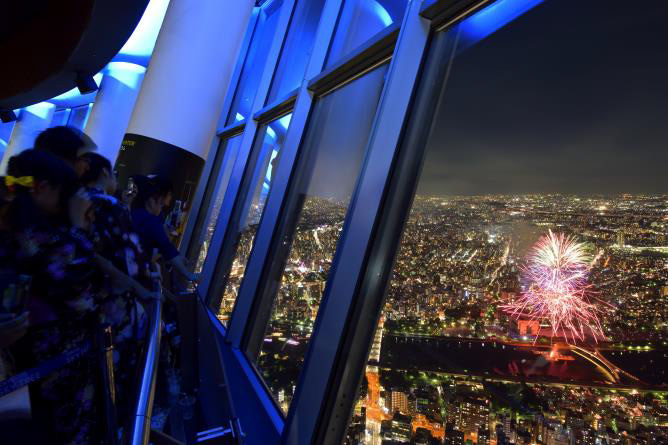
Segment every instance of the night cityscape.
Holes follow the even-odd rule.
[[[397,258],[394,273],[347,438],[349,444],[433,443],[528,444],[662,443],[668,439],[668,406],[666,402],[668,357],[668,310],[663,302],[668,295],[668,197],[664,195],[579,196],[552,194],[548,195],[496,195],[457,197],[416,197]],[[345,207],[333,200],[311,198],[304,206],[258,364],[279,405],[287,412],[292,397],[345,214]],[[520,272],[530,247],[549,230],[575,236],[592,256],[588,278],[598,306],[604,338],[589,337],[575,342],[554,332],[547,321],[511,316],[500,307],[527,291]]]
[[[4,445],[230,444],[235,445],[668,445],[668,0],[137,0],[9,1],[0,46],[6,68],[0,76],[0,434]]]
[[[447,79],[446,100],[433,117],[436,124],[425,148],[427,155],[382,312],[345,440],[345,444],[499,444],[668,444],[668,307],[668,197],[665,193],[665,77],[666,69],[661,23],[667,11],[657,3],[653,10],[630,12],[625,2],[563,2],[542,3],[493,35],[456,55]],[[288,414],[348,207],[348,193],[359,166],[342,154],[331,161],[343,180],[336,184],[319,172],[301,210],[257,366],[281,410]],[[262,209],[259,204],[241,235],[218,316],[224,324],[229,319],[242,281]],[[571,265],[550,267],[549,261],[563,261]],[[617,18],[628,14],[622,27]]]

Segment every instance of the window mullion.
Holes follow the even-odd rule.
[[[274,229],[278,223],[284,197],[287,190],[295,161],[310,112],[313,100],[304,81],[298,94],[281,159],[279,163],[253,248],[239,293],[233,316],[228,327],[227,339],[233,346],[242,347],[249,357],[254,358],[259,350],[269,317],[273,296],[262,292],[260,280],[265,264],[271,259],[267,257],[273,240]],[[321,71],[324,65],[328,47],[333,34],[337,18],[342,4],[342,0],[328,0],[324,7],[316,36],[312,54],[306,70],[305,79]]]
[[[284,433],[284,443],[341,443],[354,402],[361,369],[348,369],[345,364],[351,359],[341,352],[350,332],[356,332],[350,324],[350,312],[356,303],[358,284],[365,270],[367,255],[386,191],[387,179],[391,171],[404,120],[407,114],[429,33],[429,22],[419,16],[420,3],[412,2],[406,14],[378,110],[364,165],[337,250],[335,261],[330,271],[328,287],[322,301]],[[363,324],[369,320],[358,320],[354,323]]]
[[[253,144],[258,126],[256,121],[249,117],[246,122],[239,154],[235,162],[229,184],[225,195],[209,250],[217,253],[207,258],[204,264],[199,290],[202,295],[206,295],[206,300],[210,301],[212,297],[210,293],[218,261],[218,257],[224,242],[229,222],[240,187]],[[271,79],[275,68],[282,43],[286,36],[288,25],[296,0],[284,0],[280,13],[279,19],[272,46],[269,51],[262,76],[252,106],[250,117],[256,111],[262,108],[267,95]],[[221,117],[219,125],[224,124],[229,113],[229,108],[233,105],[231,100]],[[234,91],[227,95],[234,97]]]
[[[201,230],[206,230],[206,227],[196,227],[197,222],[202,220],[200,214],[210,210],[201,208],[207,193],[215,194],[214,184],[218,181],[210,179],[211,175],[217,175],[218,171],[213,171],[216,157],[222,141],[221,137],[213,137],[197,189],[192,201],[191,210],[180,246],[183,253],[189,254],[193,251],[199,251],[199,246],[192,244],[198,242],[199,236],[192,235],[198,235]],[[257,23],[259,14],[256,8],[250,18],[249,23],[240,48],[240,53],[236,63],[225,98],[221,115],[218,122],[216,134],[218,135],[225,127],[225,121],[233,102],[235,92]]]

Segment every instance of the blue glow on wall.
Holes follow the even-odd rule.
[[[235,116],[235,121],[240,122],[238,121],[242,121],[246,118],[244,116],[237,112]]]
[[[276,134],[274,130],[270,127],[268,126],[266,131],[268,136],[272,138],[272,139],[276,139]]]
[[[286,132],[288,128],[290,123],[292,114],[288,114],[288,115],[282,117],[277,120],[278,123]]]
[[[93,103],[89,103],[91,104],[88,104],[88,108],[86,112],[85,117],[82,124],[81,128],[82,132],[84,128],[85,130],[86,125],[92,111]]]
[[[278,154],[278,150],[274,149],[272,152],[269,163],[267,169],[263,184],[263,188],[265,192],[269,190],[272,177],[272,171],[273,167],[272,163],[277,156]]]
[[[373,9],[377,16],[378,16],[385,27],[392,25],[393,21],[390,15],[383,5],[382,5],[376,0],[374,0]]]
[[[36,116],[42,119],[46,119],[49,117],[50,111],[55,108],[55,105],[48,102],[42,102],[26,107],[21,112],[27,112]]]
[[[543,2],[543,0],[498,0],[465,20],[459,25],[460,37],[460,51],[469,47],[490,35],[536,6]]]
[[[145,67],[133,63],[123,62],[111,62],[107,65],[105,75],[109,75],[116,79],[120,82],[132,89],[135,89],[139,87],[142,76],[146,71]]]
[[[10,139],[15,123],[15,121],[14,121],[6,123],[0,122],[0,140],[4,141],[6,145]],[[18,115],[20,112],[20,110],[16,110],[14,113]]]
[[[170,0],[151,0],[147,6],[145,11],[142,17],[134,31],[120,51],[119,55],[147,58],[148,59],[152,53]]]
[[[52,120],[50,126],[51,127],[66,125],[69,119],[69,116],[71,112],[71,108],[65,108],[63,109],[57,110],[54,112]]]

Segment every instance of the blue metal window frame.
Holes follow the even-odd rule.
[[[210,197],[215,193],[218,171],[214,171],[215,161],[219,150],[225,139],[225,121],[230,111],[234,97],[234,93],[238,85],[242,69],[245,62],[252,37],[257,21],[259,8],[255,7],[251,16],[241,45],[240,53],[234,68],[224,102],[223,109],[217,125],[217,137],[214,137],[209,152],[201,177],[199,184],[193,199],[192,209],[196,209],[188,219],[180,245],[182,251],[192,259],[192,252],[199,251],[199,246],[194,245],[200,237],[199,235],[205,228],[195,225],[204,219],[201,215],[202,212],[208,213],[208,209],[202,209],[202,205],[210,201]],[[235,132],[241,132],[245,124],[241,122]],[[228,130],[227,137],[231,136]],[[232,131],[232,135],[237,134]]]
[[[232,172],[221,208],[209,251],[217,253],[211,259],[207,258],[205,262],[199,287],[201,294],[206,295],[208,301],[212,283],[216,278],[216,265],[218,261],[217,254],[223,245],[227,236],[229,221],[235,209],[235,204],[241,188],[245,170],[252,154],[252,149],[258,128],[261,124],[252,117],[256,110],[261,109],[267,96],[270,82],[287,29],[289,21],[295,6],[296,0],[284,0],[278,21],[276,35],[281,37],[275,39],[269,52],[264,71],[262,75],[249,117],[243,122],[243,133],[241,145],[233,167]],[[223,127],[223,132],[232,131],[240,124],[235,124],[231,129]],[[223,126],[224,125],[226,117],[221,120]]]
[[[239,387],[234,399],[251,398],[248,410],[239,415],[251,419],[260,415],[273,429],[273,434],[256,443],[339,443],[350,417],[357,389],[371,341],[364,333],[370,328],[368,317],[380,314],[381,305],[362,305],[362,290],[382,289],[389,279],[378,267],[374,243],[380,231],[379,222],[384,211],[383,202],[391,186],[390,177],[394,165],[430,34],[456,22],[490,0],[437,0],[411,1],[401,26],[370,139],[364,163],[348,213],[327,284],[328,290],[320,305],[314,330],[289,414],[284,417],[249,356],[253,349],[248,341],[254,332],[264,331],[266,324],[258,323],[259,306],[272,304],[273,297],[259,292],[264,264],[270,260],[274,232],[282,217],[282,205],[295,171],[294,165],[317,96],[314,84],[322,77],[325,60],[342,5],[342,0],[327,0],[318,29],[312,55],[301,88],[275,103],[263,106],[271,84],[296,0],[291,0],[287,12],[281,12],[276,41],[272,46],[253,107],[252,117],[229,127],[219,126],[219,136],[213,144],[217,147],[222,137],[243,132],[242,146],[225,197],[210,252],[221,246],[246,168],[249,151],[253,145],[259,125],[288,112],[292,112],[292,121],[287,134],[282,160],[277,170],[242,286],[227,330],[220,324],[212,311],[208,309],[209,318],[220,338],[223,366],[231,370]],[[346,59],[327,71],[337,71],[342,83],[362,74],[359,63]],[[200,292],[205,294],[210,290],[217,257],[209,255]],[[349,58],[376,57],[371,44]],[[352,352],[357,357],[346,356],[350,342],[361,341],[369,344]],[[235,92],[231,87],[220,119],[223,124]],[[236,87],[242,64],[238,62],[233,83]],[[381,254],[392,257],[397,249],[387,248]],[[402,201],[401,208],[405,211],[411,204]],[[440,15],[426,16],[431,11],[440,11]],[[366,318],[358,316],[360,310],[365,311]],[[328,295],[337,294],[336,303]]]

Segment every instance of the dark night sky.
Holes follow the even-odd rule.
[[[668,2],[664,0],[549,0],[456,57],[448,83],[444,102],[436,117],[437,125],[432,135],[418,193],[434,195],[509,193],[579,193],[668,192]]]

